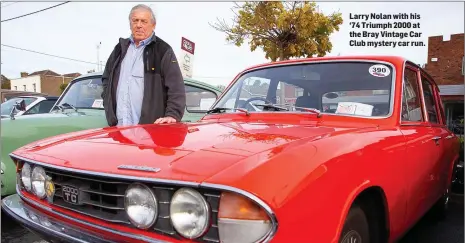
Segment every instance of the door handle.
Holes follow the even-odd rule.
[[[441,139],[441,137],[440,136],[436,136],[431,139],[434,140],[437,146],[438,144],[439,146],[439,139]]]
[[[445,138],[448,139],[450,139],[454,137],[453,135],[449,135]]]

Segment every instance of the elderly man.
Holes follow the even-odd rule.
[[[181,71],[171,46],[154,34],[156,19],[150,7],[141,4],[133,7],[130,12],[129,17],[130,27],[132,34],[128,39],[121,38],[109,57],[102,77],[103,89],[102,95],[108,126],[114,126],[159,123],[172,123],[180,121],[183,116],[186,102],[184,83]]]

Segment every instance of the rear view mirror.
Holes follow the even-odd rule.
[[[17,113],[17,111],[25,111],[26,109],[26,105],[24,99],[19,100],[21,101],[16,102],[16,103],[11,110],[10,114],[10,118],[11,120],[15,120],[15,113]]]
[[[334,92],[330,92],[330,93],[325,94],[325,97],[329,99],[334,99],[339,97],[339,96],[338,94]]]
[[[27,110],[26,109],[26,105],[24,99],[21,99],[21,101],[18,101],[15,105],[16,110],[23,111]]]

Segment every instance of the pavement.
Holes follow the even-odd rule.
[[[456,194],[451,197],[450,208],[446,220],[442,221],[433,220],[428,214],[411,229],[399,243],[415,243],[419,242],[424,243],[464,243],[464,194]],[[47,243],[47,241],[41,239],[15,222],[8,216],[2,213],[1,224],[1,243]]]

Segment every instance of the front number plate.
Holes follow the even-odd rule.
[[[79,191],[76,187],[68,186],[64,186],[66,185],[62,186],[63,199],[65,202],[77,205],[79,204]]]

